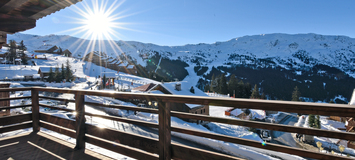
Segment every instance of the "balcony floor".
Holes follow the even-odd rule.
[[[78,159],[87,160],[110,159],[113,158],[108,157],[87,149],[82,151],[78,150],[74,150],[75,145],[66,141],[54,137],[42,132],[38,132],[37,134],[31,133],[27,133],[10,137],[0,138],[0,159],[9,160],[32,159],[41,159],[45,160],[50,159],[71,159],[80,160]]]

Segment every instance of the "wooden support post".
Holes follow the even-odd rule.
[[[86,122],[85,115],[84,99],[84,95],[78,93],[76,94],[75,95],[75,99],[76,107],[75,105],[76,115],[76,127],[75,125],[76,131],[76,144],[75,149],[79,150],[81,149],[85,149],[85,120]]]
[[[171,121],[170,110],[171,104],[169,103],[158,102],[159,110],[159,160],[170,160],[171,158]]]
[[[33,132],[35,132],[35,133],[39,131],[40,131],[39,118],[39,105],[38,90],[33,88],[31,90],[32,106],[32,112]]]

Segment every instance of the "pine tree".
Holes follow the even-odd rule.
[[[308,125],[311,127],[315,127],[315,116],[313,114],[309,114]]]
[[[58,52],[59,55],[60,53],[60,56],[63,52],[61,47],[59,47]]]
[[[226,80],[225,74],[222,74],[219,80],[219,89],[218,89],[220,94],[226,94],[224,95],[228,94],[228,88]]]
[[[237,86],[236,95],[237,98],[243,98],[244,92],[245,91],[244,88],[245,87],[243,81],[241,80],[238,84]]]
[[[237,89],[238,85],[238,80],[236,79],[234,74],[232,74],[228,83],[228,87],[230,95],[235,96],[234,94],[235,94],[238,88]]]
[[[61,71],[61,80],[67,79],[65,77],[66,74],[65,73],[64,64],[62,62]]]
[[[61,72],[59,72],[59,68],[58,65],[55,69],[54,76],[54,80],[57,84],[58,83],[61,81]]]
[[[215,85],[215,76],[213,73],[210,86],[210,91],[213,92],[216,90],[213,88],[217,87]]]
[[[246,83],[244,86],[244,94],[243,98],[249,98],[251,95],[252,91],[252,87],[250,83]]]
[[[292,101],[301,101],[299,100],[300,98],[301,92],[300,94],[299,90],[297,86],[294,88],[294,90],[292,94]]]
[[[48,79],[49,82],[53,82],[54,80],[54,75],[52,67],[50,67],[50,69]]]
[[[260,99],[261,98],[260,95],[259,90],[257,86],[257,84],[255,84],[254,88],[251,94],[251,97],[249,98],[254,99]]]
[[[68,59],[67,59],[65,72],[66,76],[65,77],[67,82],[72,81],[74,77],[73,78],[73,73],[72,73],[70,64]]]
[[[264,92],[263,92],[261,96],[261,99],[266,99],[266,96]]]
[[[8,56],[8,60],[11,62],[14,62],[14,58],[15,60],[17,56],[17,50],[16,52],[17,46],[16,41],[12,40],[10,40],[8,52],[9,52]]]
[[[206,84],[204,88],[204,92],[208,92],[210,89],[210,85],[208,84]]]
[[[321,129],[321,127],[320,116],[318,115],[316,115],[315,124],[315,128]]]
[[[195,94],[195,92],[193,86],[191,86],[190,91],[191,93]]]

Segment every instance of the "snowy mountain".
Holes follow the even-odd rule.
[[[269,99],[281,99],[290,100],[292,91],[295,86],[299,87],[303,98],[312,101],[328,101],[337,97],[343,97],[350,99],[352,89],[355,88],[355,69],[354,65],[355,61],[355,39],[344,36],[328,36],[313,34],[298,34],[294,35],[284,34],[273,34],[246,36],[232,39],[225,42],[218,42],[211,44],[190,44],[182,46],[161,46],[153,44],[130,41],[126,42],[122,41],[108,42],[110,41],[91,41],[68,36],[53,35],[43,36],[29,35],[17,33],[8,36],[8,40],[12,40],[19,41],[23,40],[29,51],[31,52],[44,46],[55,45],[64,49],[68,49],[73,53],[75,57],[81,58],[86,54],[92,51],[98,51],[103,52],[110,57],[115,58],[119,57],[123,53],[151,72],[155,72],[161,76],[171,80],[175,79],[184,80],[189,79],[191,83],[195,84],[201,89],[208,83],[214,73],[216,75],[224,73],[228,76],[235,74],[239,80],[253,84],[257,84],[263,92],[267,94]]]

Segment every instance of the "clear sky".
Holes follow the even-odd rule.
[[[112,15],[116,15],[121,18],[113,21],[125,24],[118,26],[126,29],[114,28],[115,32],[114,40],[137,41],[162,45],[178,45],[204,43],[213,43],[217,41],[226,41],[230,39],[247,35],[253,35],[273,33],[286,33],[290,34],[305,33],[313,33],[327,35],[343,35],[355,38],[355,0],[330,1],[326,0],[216,0],[126,0],[118,8],[113,11]],[[82,26],[81,24],[74,24],[79,21],[75,18],[84,18],[76,12],[80,9],[84,11],[84,3],[88,4],[91,9],[93,6],[92,0],[82,0],[84,1],[43,18],[37,21],[37,26],[33,29],[23,32],[28,34],[45,35],[51,34],[70,35],[78,37],[83,37],[83,33],[75,34],[75,32],[66,30]],[[108,3],[107,10],[114,0],[105,0]],[[119,1],[114,5],[116,6],[122,1]]]

